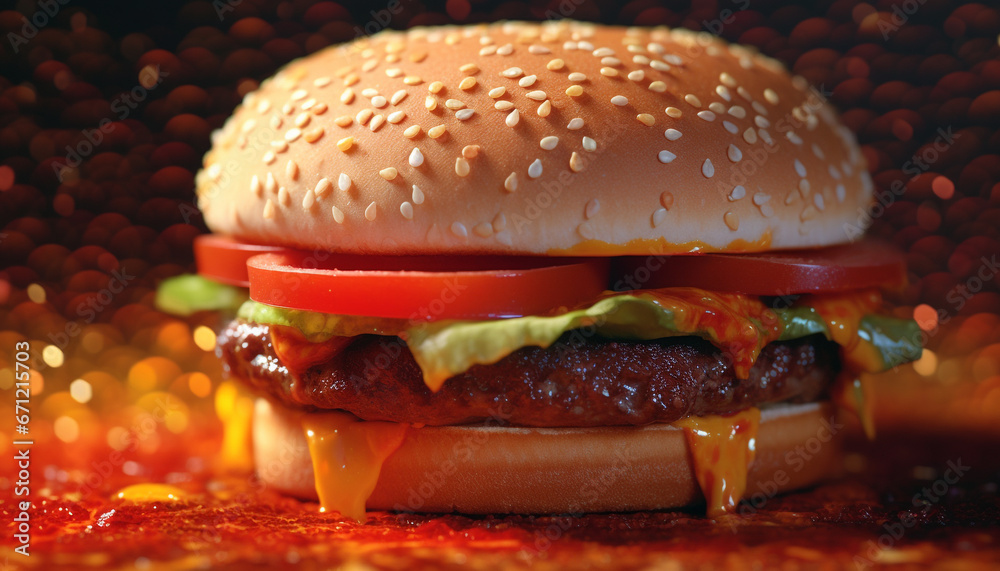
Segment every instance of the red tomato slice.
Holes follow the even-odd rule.
[[[248,287],[249,283],[246,262],[250,257],[264,253],[285,251],[285,248],[244,243],[230,237],[211,234],[205,234],[196,237],[194,241],[194,252],[198,273],[203,276],[219,282],[240,287]]]
[[[545,313],[559,307],[571,307],[594,298],[607,288],[609,263],[607,259],[464,256],[371,256],[288,251],[254,256],[247,261],[251,299],[270,305],[336,314],[408,319],[422,321],[441,319],[488,319]]]
[[[674,287],[695,287],[709,290],[735,292],[751,295],[774,296],[802,293],[835,292],[879,287],[894,288],[902,286],[906,279],[905,259],[895,248],[882,242],[867,240],[858,243],[814,249],[747,254],[704,254],[673,256],[628,257],[618,260],[612,273],[614,290],[647,289]]]

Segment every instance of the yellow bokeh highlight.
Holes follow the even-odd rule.
[[[15,377],[13,369],[9,368],[2,368],[0,371],[0,390],[7,390],[11,389],[14,385],[14,381]]]
[[[191,333],[187,324],[179,321],[172,321],[160,326],[156,330],[156,344],[166,349],[171,353],[176,354],[189,350],[191,341]]]
[[[46,365],[55,368],[61,367],[63,365],[65,358],[63,352],[56,345],[47,345],[42,352],[42,358]]]
[[[70,385],[70,393],[73,399],[80,403],[87,403],[93,398],[93,390],[91,385],[85,379],[75,379]]]
[[[216,342],[216,335],[211,329],[205,326],[198,326],[193,333],[193,339],[196,345],[201,349],[205,351],[210,351],[214,350]]]
[[[206,397],[211,394],[212,386],[211,379],[203,373],[195,372],[188,377],[188,384],[189,388],[193,394],[199,397]]]
[[[934,375],[938,367],[938,359],[936,354],[932,351],[928,349],[924,349],[921,358],[913,363],[913,367],[916,372],[921,375],[927,377]]]
[[[56,436],[61,440],[68,443],[74,442],[79,438],[80,432],[79,425],[76,420],[68,416],[59,416],[53,423],[53,430]]]
[[[128,383],[134,388],[141,391],[149,391],[155,388],[165,386],[182,373],[176,363],[166,358],[155,356],[143,359],[133,365],[130,369],[128,375]]]
[[[26,292],[31,301],[38,304],[42,304],[46,302],[46,294],[44,288],[40,284],[32,283],[27,287]]]
[[[114,497],[120,500],[139,502],[155,502],[178,501],[186,498],[187,493],[177,487],[165,484],[146,483],[129,486],[119,491]]]

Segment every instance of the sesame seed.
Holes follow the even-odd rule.
[[[733,189],[727,197],[729,201],[736,201],[741,199],[746,196],[746,189],[741,185],[737,185]]]
[[[497,52],[497,47],[494,45],[488,45],[480,49],[479,54],[481,56],[485,56],[492,55]]]
[[[403,131],[404,136],[411,139],[417,137],[421,131],[421,127],[418,125],[412,125]]]
[[[369,221],[375,221],[377,214],[377,207],[375,202],[373,200],[368,206],[365,210],[364,213],[365,218]]]
[[[537,75],[528,75],[519,79],[518,82],[519,86],[525,88],[532,86],[537,80]]]
[[[591,42],[583,40],[577,42],[577,48],[581,50],[590,51],[595,49]]]
[[[551,110],[551,103],[549,100],[545,100],[539,106],[536,111],[537,115],[541,117],[546,117],[550,114]]]
[[[496,99],[504,95],[506,88],[502,86],[491,89],[488,93],[489,97]]]
[[[736,83],[735,79],[729,74],[723,71],[720,75],[720,81],[725,85],[729,87],[735,87]]]
[[[410,220],[413,218],[414,211],[411,203],[405,201],[400,204],[400,213],[405,219]]]
[[[437,107],[437,99],[432,96],[427,96],[425,99],[425,108],[429,111],[434,111]]]
[[[288,150],[288,145],[287,141],[283,140],[279,140],[275,141],[271,141],[271,145],[274,149],[276,153],[282,153]]]
[[[409,164],[413,167],[417,167],[421,166],[424,162],[424,157],[419,148],[414,147],[409,156],[408,160]]]
[[[352,184],[351,178],[345,173],[340,173],[338,180],[338,186],[339,190],[344,191],[349,190]],[[317,184],[317,192],[320,186],[321,185]],[[323,179],[322,178],[321,183],[327,179]],[[324,187],[324,193],[325,191],[325,185]]]
[[[272,151],[267,151],[263,156],[263,162],[268,165],[273,164],[276,159],[276,154]]]
[[[291,96],[291,101],[298,101],[305,98],[308,94],[306,90],[300,89],[293,92]]]
[[[480,70],[476,64],[472,63],[468,63],[460,66],[459,70],[463,73],[467,75],[473,75],[477,74]]]
[[[315,195],[313,189],[308,189],[305,193],[303,197],[302,204],[303,209],[307,210],[311,209],[315,202]]]
[[[335,222],[339,224],[342,224],[344,220],[344,213],[335,205],[331,207],[332,214]]]
[[[715,120],[716,116],[712,111],[705,110],[697,113],[697,116],[702,119],[710,122]]]
[[[710,178],[714,176],[715,170],[713,165],[710,159],[706,159],[702,167],[702,173],[706,178]]]
[[[332,184],[328,179],[324,177],[319,180],[312,191],[311,191],[316,198],[322,197],[324,195],[332,188]]]
[[[470,171],[470,166],[467,160],[462,157],[457,157],[455,164],[455,171],[458,176],[463,177],[467,176]]]
[[[742,158],[742,153],[739,148],[734,145],[735,144],[730,144],[727,152],[729,160],[733,162],[739,162]]]
[[[650,61],[649,57],[639,54],[633,56],[632,61],[637,64],[642,65],[648,65]]]
[[[477,235],[481,237],[486,238],[492,235],[494,231],[492,225],[487,222],[482,222],[473,227],[473,232]]]
[[[409,85],[419,85],[423,81],[420,77],[416,76],[408,76],[403,79],[404,84]]]
[[[557,58],[551,60],[547,63],[546,68],[551,71],[555,71],[559,70],[563,68],[565,64],[564,60]]]
[[[796,172],[800,177],[804,178],[807,174],[806,170],[804,166],[798,158],[794,162],[794,167]]]
[[[324,128],[320,126],[309,130],[303,133],[303,138],[309,143],[314,143],[322,137],[325,132]]]
[[[570,120],[567,126],[567,129],[572,130],[578,130],[584,126],[584,120],[578,117]]]
[[[730,230],[734,231],[738,230],[739,226],[739,217],[735,213],[731,211],[727,211],[724,215],[724,221],[727,226]]]
[[[628,105],[628,100],[625,96],[617,95],[611,98],[611,103],[617,106],[623,106]]]
[[[582,145],[584,149],[589,152],[595,151],[597,147],[595,140],[585,135],[582,140]]]
[[[277,192],[277,184],[275,179],[272,173],[268,171],[265,181],[264,186],[264,190],[269,193],[273,193]]]
[[[491,225],[494,232],[501,232],[506,226],[506,219],[505,215],[501,212],[496,215],[493,220]]]
[[[404,90],[399,90],[391,96],[390,103],[395,106],[399,104],[408,94],[408,92]]]
[[[404,119],[406,115],[404,111],[400,110],[389,114],[387,117],[387,121],[392,124],[396,124],[400,122]]]
[[[575,73],[570,73],[567,77],[570,81],[575,82],[584,82],[587,78],[585,74],[578,72],[573,72]]]
[[[825,157],[824,154],[822,150],[817,144],[813,143],[811,147],[813,154],[818,158],[822,160],[826,158]]]
[[[533,179],[537,178],[541,176],[543,171],[543,167],[540,159],[537,159],[529,165],[528,172],[528,176]]]
[[[651,220],[651,224],[654,228],[658,227],[665,222],[667,215],[667,210],[664,208],[659,208],[652,213]]]
[[[516,191],[518,184],[518,180],[516,172],[512,172],[504,181],[504,187],[508,192],[512,192]]]
[[[745,130],[743,134],[743,138],[747,143],[751,144],[755,144],[758,139],[755,130],[751,127]]]
[[[470,118],[474,115],[475,111],[472,109],[463,109],[456,112],[456,118],[462,121],[466,120]]]
[[[357,122],[362,125],[366,125],[367,123],[372,117],[375,113],[370,109],[366,108],[359,111],[356,117]]]
[[[726,106],[719,102],[713,102],[708,105],[710,110],[717,114],[724,114],[726,111]]]
[[[654,81],[647,87],[652,91],[660,93],[665,92],[667,87],[663,81]]]
[[[514,104],[512,102],[504,100],[499,100],[494,105],[495,109],[501,111],[507,111],[514,108]]]
[[[728,113],[734,117],[742,119],[746,117],[746,113],[745,109],[741,106],[737,105],[733,105],[728,109]]]
[[[628,79],[636,82],[644,80],[645,75],[643,70],[636,70],[631,72],[627,75]]]
[[[620,74],[616,69],[609,67],[603,67],[599,70],[602,75],[608,77],[616,77]]]
[[[597,49],[592,52],[592,55],[596,57],[603,57],[616,55],[615,54],[614,50],[606,47],[603,47]]]
[[[652,126],[655,122],[655,118],[651,114],[643,113],[636,116],[639,121],[647,126]]]
[[[547,136],[542,138],[540,142],[540,147],[545,150],[552,150],[557,146],[558,142],[558,137],[554,136]]]
[[[257,175],[253,175],[250,184],[250,188],[254,195],[261,197],[263,192],[263,188]]]
[[[526,93],[526,97],[538,101],[542,101],[546,99],[548,95],[543,91],[537,90]]]
[[[502,71],[501,75],[507,78],[515,78],[519,77],[524,74],[522,69],[518,67],[511,67]]]
[[[370,130],[373,132],[377,131],[380,126],[385,122],[385,118],[380,114],[377,114],[372,117],[372,119],[369,125]]]
[[[477,80],[473,77],[466,77],[460,82],[459,87],[462,90],[470,90],[476,86]]]
[[[445,106],[449,109],[454,110],[461,109],[466,106],[462,101],[454,99],[449,99],[445,101]]]
[[[307,113],[300,113],[294,120],[293,122],[295,126],[300,128],[304,127],[308,124],[312,117]]]
[[[731,95],[728,89],[723,85],[718,85],[715,89],[716,93],[726,101],[731,101]]]
[[[397,169],[393,167],[388,167],[379,171],[379,175],[384,179],[388,181],[395,179],[398,173]]]
[[[456,236],[460,238],[467,238],[468,234],[467,230],[464,224],[456,221],[451,224],[450,229],[452,233]]]
[[[676,157],[676,155],[666,150],[662,150],[657,154],[658,160],[662,163],[669,163],[673,161]]]
[[[291,197],[289,191],[283,186],[278,189],[278,199],[281,204],[285,206],[289,205],[291,201]]]
[[[746,100],[748,101],[752,101],[752,98],[750,94],[743,86],[739,86],[737,89],[737,93]]]
[[[335,119],[334,123],[338,126],[343,128],[349,126],[353,123],[354,119],[348,115],[344,115],[339,117]]]
[[[779,100],[777,93],[771,88],[766,88],[764,91],[764,96],[767,101],[773,105],[778,104]]]
[[[589,200],[585,207],[584,215],[585,219],[591,219],[599,212],[600,208],[600,204],[597,198]]]
[[[346,86],[351,86],[356,84],[360,81],[360,77],[356,74],[351,73],[344,78],[343,83]]]
[[[386,70],[386,75],[391,78],[395,78],[400,76],[404,73],[401,69],[397,68],[390,68]]]
[[[284,138],[289,142],[293,142],[298,139],[301,135],[301,130],[297,128],[289,129],[285,134]]]
[[[649,64],[651,68],[652,68],[658,71],[665,72],[670,70],[672,68],[667,64],[658,60],[651,60]]]
[[[758,101],[752,101],[751,106],[758,114],[767,116],[768,112],[765,106]]]
[[[578,85],[573,85],[568,87],[565,92],[568,96],[575,97],[579,96],[583,94],[583,90],[582,86]]]
[[[519,110],[515,109],[506,117],[505,122],[508,127],[513,127],[517,125],[519,121]]]
[[[769,132],[764,129],[759,129],[758,132],[760,139],[764,141],[768,145],[770,146],[774,144]]]
[[[378,96],[373,97],[371,101],[372,105],[377,108],[381,108],[385,107],[388,103],[385,97],[380,95],[376,95]]]
[[[529,53],[539,55],[552,53],[550,49],[542,45],[532,44],[528,49]]]
[[[681,138],[682,134],[679,130],[671,128],[664,131],[664,135],[668,140],[673,141],[677,140],[677,139]]]
[[[271,219],[275,218],[276,208],[274,204],[270,198],[268,198],[264,206],[262,216],[266,219]]]
[[[701,107],[701,103],[700,99],[696,96],[692,94],[688,94],[684,96],[684,100],[689,104],[697,108]]]
[[[372,88],[367,88],[362,90],[362,93],[361,91],[362,96],[366,97],[370,99],[377,95],[378,95],[378,91],[376,89]]]
[[[667,115],[673,118],[681,118],[682,114],[681,110],[675,107],[667,107],[665,111]]]
[[[418,186],[414,184],[412,187],[411,197],[414,204],[419,205],[424,202],[424,194],[422,190]]]
[[[828,166],[828,171],[831,177],[837,180],[841,179],[841,175],[839,171],[835,166],[831,164],[831,165]]]
[[[797,134],[792,131],[788,131],[786,134],[786,138],[792,143],[797,145],[801,145],[803,141]]]
[[[444,84],[440,81],[433,81],[428,87],[428,91],[433,94],[437,94],[444,88]]]
[[[577,46],[576,42],[572,41],[566,41],[568,42],[564,42],[563,47],[564,49],[569,51],[576,50]]]
[[[446,126],[442,124],[443,125],[438,125],[429,129],[428,132],[428,136],[432,138],[432,139],[436,139],[440,137],[445,134],[446,130]]]
[[[808,179],[800,179],[798,186],[798,188],[803,197],[806,197],[811,191],[811,186]]]
[[[286,165],[286,176],[292,180],[297,180],[299,175],[299,168],[297,164],[294,160],[289,160]]]
[[[480,150],[479,145],[468,145],[463,148],[461,152],[463,157],[470,159],[475,158],[478,154]]]
[[[513,45],[509,43],[505,45],[498,48],[496,52],[499,55],[503,56],[507,56],[513,53]]]
[[[800,219],[805,222],[814,218],[818,215],[818,210],[810,203],[800,214]]]
[[[365,61],[361,68],[362,71],[369,72],[373,70],[378,65],[379,61],[376,59],[371,59],[366,61]]]
[[[580,172],[584,167],[582,158],[578,153],[574,151],[571,155],[569,162],[570,169],[574,172]]]
[[[835,189],[836,196],[839,202],[843,202],[846,198],[846,187],[842,184],[838,184]]]
[[[328,77],[324,76],[323,77],[319,77],[314,80],[313,84],[317,87],[324,87],[330,84],[332,80]]]
[[[410,60],[415,63],[419,63],[423,61],[428,56],[428,52],[415,52],[417,53],[412,53],[409,57]]]
[[[311,108],[311,112],[316,115],[321,115],[325,113],[328,109],[328,105],[324,102],[320,102]]]

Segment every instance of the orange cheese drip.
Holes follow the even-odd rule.
[[[878,371],[881,367],[881,358],[872,344],[864,341],[859,335],[860,322],[864,316],[875,312],[882,304],[881,294],[874,290],[861,293],[827,294],[820,296],[810,296],[803,304],[813,307],[826,324],[833,340],[838,344],[843,370],[831,390],[834,403],[857,416],[867,437],[872,440],[875,436],[873,396],[867,383],[861,373],[867,371]]]
[[[409,425],[396,423],[360,421],[351,415],[335,412],[318,414],[302,414],[301,421],[308,443],[314,474],[315,484],[322,512],[337,511],[343,516],[360,522],[366,519],[366,502],[374,490],[384,461],[402,444]]]
[[[255,397],[242,384],[228,380],[221,383],[216,393],[215,402],[216,412],[223,424],[223,439],[221,453],[221,462],[225,468],[240,471],[249,471],[253,469],[253,456],[251,432]]]
[[[552,256],[610,256],[633,255],[661,255],[695,253],[724,252],[757,252],[769,250],[771,242],[771,231],[766,231],[757,241],[750,241],[737,239],[722,247],[713,246],[701,241],[691,241],[683,243],[676,243],[670,242],[661,237],[656,239],[635,239],[622,244],[613,244],[601,240],[591,239],[582,241],[568,248],[554,249],[547,250],[546,254]]]
[[[754,459],[756,451],[756,438],[760,421],[760,411],[756,408],[750,408],[728,416],[717,416],[689,417],[674,424],[683,428],[691,455],[696,478],[706,500],[708,516],[715,517],[733,511],[745,493],[748,470]]]

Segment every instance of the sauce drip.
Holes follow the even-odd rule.
[[[675,426],[683,428],[692,459],[696,478],[706,500],[708,516],[715,517],[733,511],[745,493],[748,470],[756,455],[756,440],[760,419],[760,409],[750,408],[725,417],[716,415],[697,417],[689,417],[676,422]]]

